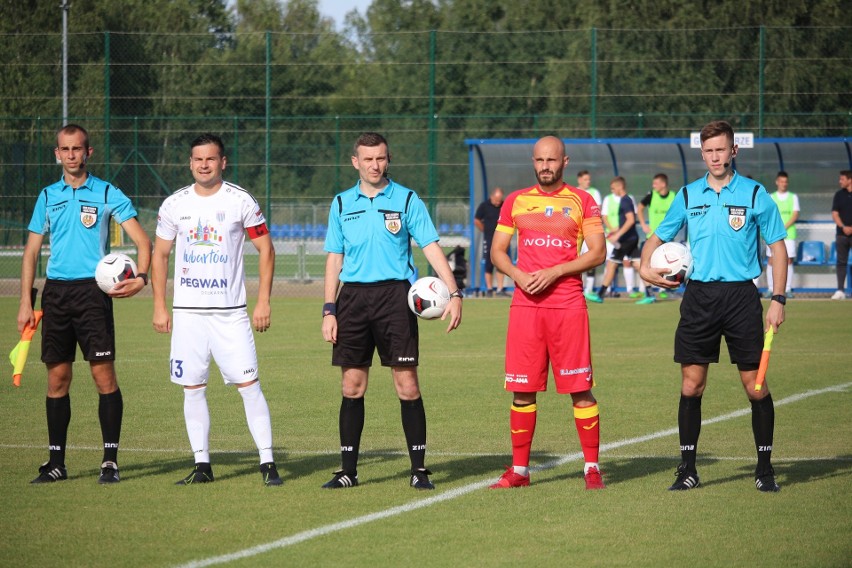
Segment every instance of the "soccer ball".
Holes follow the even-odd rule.
[[[433,319],[441,317],[445,308],[450,300],[449,290],[441,279],[434,277],[423,277],[414,282],[408,293],[408,305],[412,312],[422,319]]]
[[[98,285],[105,293],[110,292],[115,284],[126,279],[135,278],[137,273],[137,266],[133,259],[122,253],[110,253],[105,256],[98,262],[95,273],[95,278]]]
[[[675,242],[667,242],[658,247],[653,253],[650,260],[651,267],[659,269],[664,268],[669,269],[669,273],[663,277],[669,281],[682,283],[686,281],[691,275],[693,268],[693,258],[688,247],[683,244]]]

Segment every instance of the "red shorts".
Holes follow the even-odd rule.
[[[511,306],[509,316],[505,365],[505,390],[513,392],[537,392],[547,390],[548,361],[553,371],[557,392],[563,394],[587,391],[594,386],[592,370],[588,311],[584,309],[557,309],[519,306]]]

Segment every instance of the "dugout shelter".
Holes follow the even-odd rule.
[[[834,238],[833,224],[830,220],[831,200],[838,187],[838,175],[841,170],[852,169],[852,138],[753,138],[753,147],[741,148],[733,165],[737,171],[760,182],[771,192],[775,190],[774,180],[778,171],[786,171],[790,177],[790,190],[799,196],[801,210],[798,224],[800,240],[822,241],[827,250]],[[567,184],[576,185],[576,173],[585,169],[591,173],[592,183],[605,197],[609,192],[609,183],[614,176],[623,176],[627,181],[627,191],[638,202],[650,191],[653,176],[662,172],[668,176],[670,189],[675,191],[707,172],[698,149],[691,146],[689,138],[649,139],[564,139],[569,162],[563,176]],[[518,189],[528,187],[536,183],[531,157],[535,139],[467,139],[469,165],[470,233],[470,286],[474,292],[484,288],[481,234],[474,228],[473,217],[477,207],[493,187],[500,186],[506,195]],[[813,290],[821,289],[815,279]]]

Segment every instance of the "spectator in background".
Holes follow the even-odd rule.
[[[587,170],[582,170],[577,173],[577,187],[587,192],[591,195],[598,206],[602,205],[602,197],[599,190],[591,186],[591,173]],[[587,271],[585,276],[584,293],[593,293],[595,285],[596,266]],[[581,254],[584,254],[589,250],[584,240],[581,250]]]
[[[770,195],[778,208],[788,236],[784,241],[786,247],[788,259],[787,264],[787,275],[785,295],[789,298],[793,297],[793,290],[794,260],[796,256],[796,229],[795,224],[798,218],[800,210],[798,195],[788,191],[789,176],[785,171],[779,171],[775,179],[776,191]],[[768,262],[766,270],[767,286],[766,298],[772,297],[773,279],[772,263]],[[768,258],[772,257],[771,247],[767,246],[766,253]]]
[[[596,303],[602,303],[608,288],[613,283],[618,265],[627,260],[628,265],[638,246],[638,233],[636,229],[636,217],[632,199],[627,193],[626,179],[618,175],[611,181],[610,188],[612,194],[618,202],[618,224],[616,229],[608,234],[606,238],[612,244],[614,248],[608,259],[602,284],[597,293],[586,294],[586,299]],[[625,269],[625,278],[629,292],[632,288],[633,282]]]
[[[672,202],[675,194],[668,189],[668,176],[664,173],[657,173],[652,180],[652,191],[647,194],[638,205],[637,212],[641,228],[647,238],[653,233],[662,221]],[[644,280],[640,278],[640,288],[644,289],[644,297],[638,300],[636,304],[650,304],[656,301],[651,291],[651,287],[647,286]],[[640,246],[640,252],[632,258],[635,270],[639,268],[642,247]],[[666,292],[660,291],[660,298],[667,298]]]
[[[835,300],[845,300],[845,283],[849,253],[852,242],[852,170],[844,170],[840,172],[839,182],[840,188],[834,196],[832,207],[832,219],[837,226],[836,233],[836,269],[837,289],[831,298]]]
[[[510,295],[503,289],[504,274],[498,270],[493,275],[495,268],[491,259],[491,246],[504,197],[504,193],[500,187],[496,187],[489,193],[489,198],[481,203],[475,212],[474,223],[477,229],[483,233],[482,248],[482,255],[485,262],[484,273],[486,288],[486,295],[491,297],[494,293],[499,296],[506,296]],[[496,288],[492,284],[496,282]]]

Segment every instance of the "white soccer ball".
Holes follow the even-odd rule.
[[[441,317],[446,307],[450,300],[450,295],[447,287],[441,279],[434,277],[423,277],[414,282],[408,293],[408,305],[412,312],[422,319],[433,319]]]
[[[110,253],[105,256],[98,262],[95,273],[95,278],[98,285],[106,294],[119,282],[128,279],[137,277],[137,266],[133,259],[122,253]]]
[[[658,269],[666,268],[670,271],[663,277],[667,280],[681,283],[686,281],[691,276],[693,268],[693,258],[689,249],[686,245],[675,242],[667,242],[658,247],[651,256],[650,263],[651,267]]]

